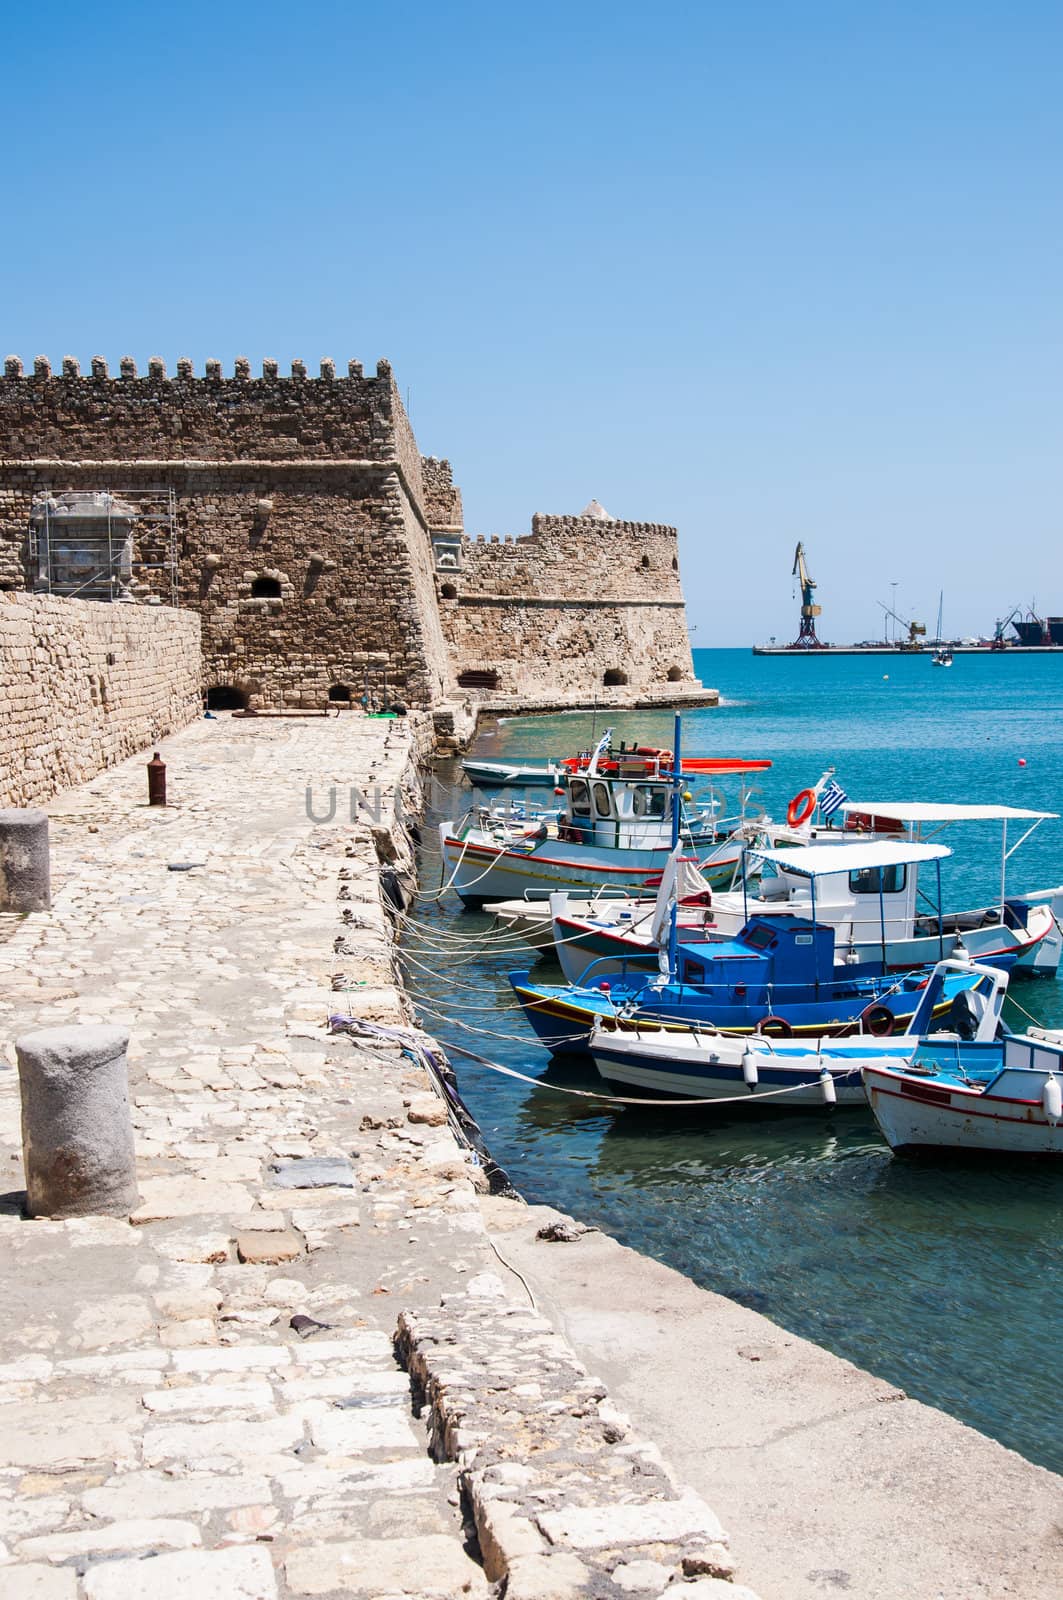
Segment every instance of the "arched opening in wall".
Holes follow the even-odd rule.
[[[629,680],[626,672],[618,668],[607,669],[604,674],[603,679],[604,686],[610,687],[627,685]]]
[[[256,598],[280,598],[282,593],[280,581],[274,578],[264,576],[255,578],[251,585],[251,597]]]
[[[491,669],[480,670],[474,669],[469,669],[458,674],[457,682],[460,687],[487,690],[498,690],[500,680],[498,672]]]
[[[452,600],[457,598],[457,590],[455,584],[446,582],[441,585],[440,594],[442,599]]]
[[[678,571],[679,565],[677,556],[673,556],[671,564],[673,571]]]
[[[246,691],[231,684],[216,684],[208,687],[206,694],[206,709],[211,710],[247,710],[249,697]]]
[[[682,671],[678,666],[672,665],[668,670],[666,676],[668,682],[677,682],[682,681],[683,675]]]
[[[650,567],[650,559],[648,555],[644,554],[641,559],[641,569],[647,569]]]
[[[328,692],[328,702],[344,705],[350,705],[352,698],[352,692],[349,685],[336,683],[330,686]]]

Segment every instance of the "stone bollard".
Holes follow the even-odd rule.
[[[38,1030],[16,1041],[22,1112],[22,1131],[27,1190],[27,1213],[31,1216],[128,1215],[139,1203],[128,1089],[127,1030],[112,1026],[75,1025]]]
[[[28,912],[50,909],[50,872],[49,823],[46,813],[37,809],[0,809],[0,911]]]

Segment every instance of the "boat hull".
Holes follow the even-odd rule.
[[[573,844],[549,838],[526,848],[498,845],[483,839],[462,839],[445,829],[441,834],[444,879],[467,905],[481,907],[485,901],[519,898],[531,890],[565,890],[591,894],[602,885],[626,890],[636,897],[654,894],[670,852],[670,846],[618,849]],[[730,883],[741,857],[741,844],[729,842],[706,847],[706,863],[702,869],[710,884]]]
[[[907,1063],[917,1041],[901,1036],[877,1046],[867,1039],[848,1047],[842,1041],[818,1042],[823,1048],[777,1045],[765,1040],[739,1040],[694,1034],[684,1038],[641,1031],[622,1036],[595,1031],[587,1046],[600,1076],[611,1085],[670,1098],[726,1099],[767,1111],[825,1106],[822,1077],[825,1069],[833,1080],[837,1105],[862,1106],[867,1102],[861,1076],[863,1067],[886,1060],[899,1066]],[[744,1076],[743,1056],[751,1057],[757,1081],[749,1086]]]
[[[608,990],[585,988],[573,992],[569,985],[533,984],[527,971],[510,973],[511,984],[535,1033],[552,1051],[586,1054],[591,1031],[598,1018],[604,1018],[622,1032],[649,1032],[659,1027],[665,1033],[687,1034],[693,1026],[715,1027],[743,1037],[758,1035],[769,1010],[768,1005],[733,1006],[695,1001],[681,1012],[656,1009],[650,996],[637,1017],[618,1014],[617,1004]],[[864,994],[847,1001],[837,996],[828,1002],[786,1006],[772,1016],[785,1021],[792,1037],[799,1039],[852,1035],[858,1030],[860,1014],[880,1005],[894,1013],[894,1034],[905,1032],[922,994],[920,986],[901,993],[877,998]],[[957,979],[950,981],[934,1016],[944,1016],[957,992],[968,985]]]
[[[864,1075],[866,1092],[877,1123],[890,1148],[899,1153],[962,1152],[973,1154],[1063,1158],[1063,1125],[1047,1120],[1041,1101],[989,1094],[887,1071],[870,1064]]]

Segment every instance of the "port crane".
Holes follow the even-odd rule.
[[[1023,613],[1022,606],[1016,606],[1006,618],[996,620],[991,648],[995,650],[1005,650],[1008,646],[1008,641],[1005,636],[1005,631],[1010,624],[1021,617]],[[1043,642],[1050,643],[1050,636],[1046,623],[1043,628]],[[1030,614],[1033,615],[1033,608],[1031,603]]]
[[[794,650],[822,649],[827,648],[816,634],[815,618],[821,614],[821,607],[814,603],[814,592],[817,586],[809,574],[805,563],[803,543],[798,541],[795,553],[792,575],[798,579],[801,591],[800,625],[798,638],[788,647]]]
[[[908,620],[900,616],[889,606],[882,602],[878,602],[887,617],[891,618],[902,627],[907,630],[907,638],[896,640],[897,648],[902,651],[920,651],[923,647],[920,641],[926,634],[926,625],[921,622]]]

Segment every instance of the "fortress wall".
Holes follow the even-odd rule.
[[[20,376],[10,363],[0,386],[0,582],[24,583],[22,556],[31,497],[47,490],[102,488],[155,496],[146,509],[163,511],[171,488],[177,496],[179,603],[201,612],[206,686],[233,686],[255,706],[322,707],[333,685],[347,686],[358,701],[366,685],[378,700],[385,690],[416,705],[432,704],[449,678],[447,652],[437,617],[420,456],[386,361],[367,379],[353,362],[346,377],[336,378],[330,362],[311,380],[296,362],[288,379],[266,362],[263,378],[252,378],[244,362],[226,379],[213,362],[201,379],[180,362],[178,377],[48,375]],[[136,531],[140,586],[169,599],[169,575],[150,566],[166,560],[166,529],[144,523]]]
[[[636,694],[660,690],[670,683],[687,690],[696,687],[679,576],[676,531],[668,526],[567,517],[535,516],[531,535],[513,540],[462,540],[460,572],[437,574],[441,621],[453,654],[455,673],[497,671],[499,690],[508,694],[599,693],[618,686]]]
[[[429,525],[433,529],[463,529],[464,523],[461,490],[453,483],[451,464],[448,460],[425,456],[422,460],[422,476],[425,510]]]
[[[101,603],[39,595],[6,593],[0,599],[0,807],[33,805],[47,800],[61,789],[91,779],[98,772],[137,753],[196,718],[200,712],[200,619],[193,613],[161,607]]]

